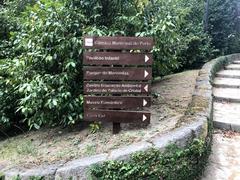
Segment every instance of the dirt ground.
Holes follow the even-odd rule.
[[[2,141],[0,141],[0,170],[16,166],[27,167],[25,168],[37,166],[41,164],[49,164],[61,161],[63,162],[82,157],[107,152],[112,149],[120,147],[149,138],[157,134],[166,132],[174,129],[177,122],[183,116],[186,109],[191,100],[192,93],[194,89],[196,77],[198,73],[197,69],[192,71],[187,71],[177,74],[171,75],[159,80],[156,80],[152,88],[153,96],[152,101],[152,106],[150,110],[152,114],[151,120],[151,124],[146,127],[142,127],[132,124],[128,124],[122,125],[122,130],[119,134],[113,135],[112,132],[112,124],[103,124],[100,130],[95,133],[91,133],[88,125],[82,122],[75,126],[63,129],[59,127],[55,128],[45,128],[41,130],[28,132]]]

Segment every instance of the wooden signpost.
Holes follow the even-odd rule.
[[[146,124],[150,123],[151,114],[144,109],[151,106],[151,97],[150,95],[151,91],[152,69],[153,57],[150,51],[153,49],[153,39],[145,37],[84,37],[84,48],[92,51],[85,51],[83,57],[84,92],[84,121],[96,121],[113,122],[113,133],[118,133],[120,130],[120,123],[142,123]]]
[[[84,90],[85,94],[104,94],[102,93],[109,94],[149,94],[151,86],[151,84],[150,83],[142,82],[135,82],[137,83],[129,82],[84,82]]]
[[[113,122],[120,123],[118,122],[125,123],[150,123],[150,113],[148,112],[134,111],[130,111],[112,110],[86,110],[85,113],[85,120],[88,121],[100,121]]]
[[[87,80],[151,80],[152,78],[152,69],[150,68],[132,68],[115,67],[111,68],[107,67],[85,67],[87,68],[83,68],[84,79]]]
[[[85,96],[84,107],[88,109],[92,108],[105,109],[133,109],[146,107],[150,107],[151,103],[151,98],[148,96],[139,96],[135,97],[127,96]]]
[[[89,49],[98,49],[117,50],[148,50],[148,51],[152,50],[153,46],[153,40],[152,38],[144,37],[85,37],[84,40],[84,48]]]
[[[153,58],[152,54],[148,53],[131,53],[113,52],[85,52],[84,55],[83,62],[86,66],[87,64],[90,65],[152,65],[153,59]]]

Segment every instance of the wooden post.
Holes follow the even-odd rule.
[[[113,134],[118,134],[120,132],[121,128],[121,127],[120,123],[113,123]]]
[[[205,4],[204,2],[205,6],[204,21],[204,31],[207,32],[208,32],[208,25],[209,21],[208,23],[209,19],[209,4],[210,0],[206,0]]]

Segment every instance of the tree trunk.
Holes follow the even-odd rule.
[[[209,4],[210,0],[206,0],[205,2],[205,6],[204,21],[204,31],[207,32],[208,32],[208,27],[209,29],[208,25],[209,17]]]

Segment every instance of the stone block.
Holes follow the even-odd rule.
[[[236,132],[240,132],[240,124],[231,124],[231,129]]]
[[[213,126],[216,128],[224,130],[231,130],[231,125],[227,123],[218,121],[213,121]]]
[[[192,135],[191,130],[190,128],[180,128],[170,133],[164,135],[156,136],[156,137],[152,139],[152,143],[154,144],[154,148],[156,148],[162,151],[164,151],[167,146],[171,144],[176,144],[180,147],[185,147],[188,141],[191,140]]]
[[[14,169],[9,170],[4,173],[5,175],[5,179],[7,180],[11,180],[16,177],[18,176],[22,179],[20,180],[28,180],[34,177],[44,177],[45,180],[54,180],[55,178],[55,173],[57,169],[60,166],[56,165],[50,165],[48,166],[42,166],[38,168],[28,169],[24,169],[20,170]]]
[[[132,155],[131,154],[141,151],[145,151],[151,148],[152,146],[153,145],[147,142],[139,142],[141,143],[137,143],[129,145],[129,146],[117,149],[110,152],[108,159],[115,160],[123,160],[130,159],[128,158]]]
[[[57,180],[63,180],[71,178],[73,180],[87,180],[88,178],[89,169],[92,165],[96,164],[101,163],[107,160],[107,154],[100,154],[98,155],[97,155],[89,157],[71,161],[67,163],[63,166],[58,169],[56,173],[55,178]]]

